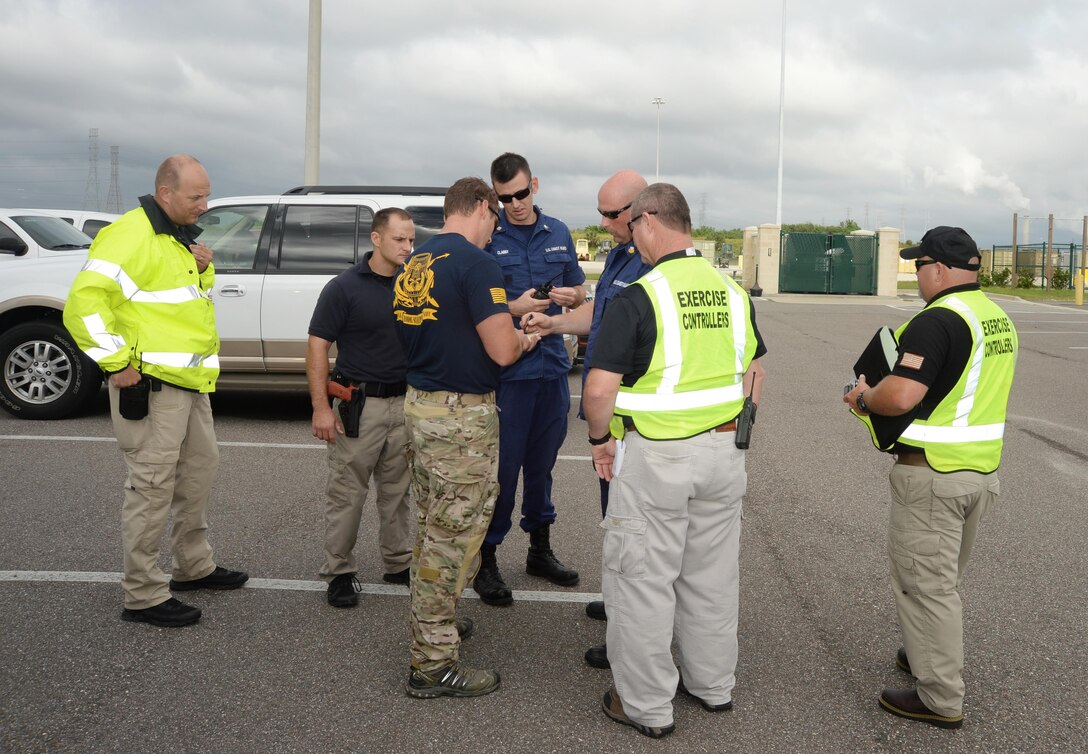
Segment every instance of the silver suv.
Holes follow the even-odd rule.
[[[440,229],[445,188],[395,187],[308,186],[273,195],[213,199],[199,223],[205,230],[199,239],[215,251],[216,280],[213,290],[220,339],[221,387],[285,388],[306,386],[305,359],[308,324],[318,296],[327,281],[371,250],[370,227],[375,212],[386,207],[402,207],[415,219],[417,245]],[[85,251],[65,259],[6,266],[0,297],[0,406],[17,416],[32,419],[62,418],[72,413],[98,393],[102,376],[97,366],[78,351],[60,320],[68,289],[84,260]]]

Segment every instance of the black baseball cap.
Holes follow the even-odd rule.
[[[981,261],[981,256],[974,241],[962,228],[946,226],[938,226],[927,231],[918,246],[901,249],[900,256],[904,259],[917,259],[925,255],[950,267],[974,271],[980,269],[980,261],[971,261],[974,257]]]

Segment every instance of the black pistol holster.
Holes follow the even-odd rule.
[[[343,376],[340,372],[335,372],[330,380],[329,385],[329,395],[340,399],[338,411],[346,436],[350,438],[358,438],[362,413],[366,398],[364,391]]]

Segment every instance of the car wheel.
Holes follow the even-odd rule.
[[[0,406],[21,419],[56,419],[66,417],[81,407],[98,392],[102,378],[100,369],[76,348],[69,334],[61,325],[50,321],[38,321],[18,325],[0,336]]]

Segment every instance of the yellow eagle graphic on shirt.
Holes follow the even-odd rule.
[[[434,273],[431,269],[432,265],[450,254],[444,254],[434,257],[429,253],[422,253],[413,256],[408,260],[403,270],[394,282],[394,312],[397,320],[405,324],[417,326],[427,320],[435,320],[439,303],[430,295],[434,284]],[[419,313],[411,314],[398,307],[406,309],[421,309]]]

